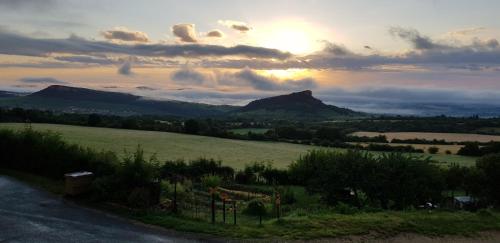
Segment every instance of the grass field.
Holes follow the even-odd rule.
[[[67,142],[79,144],[100,150],[110,150],[123,155],[126,151],[131,152],[135,151],[137,145],[141,145],[147,154],[156,154],[160,161],[171,159],[194,159],[203,157],[223,160],[223,164],[231,166],[237,169],[242,169],[245,164],[257,161],[272,161],[276,167],[283,168],[311,149],[317,149],[322,147],[285,143],[235,140],[173,133],[131,130],[74,126],[47,124],[32,124],[33,128],[39,130],[50,130],[59,133]],[[476,158],[463,156],[438,154],[432,156],[433,159],[441,162],[461,164],[467,166],[473,165]],[[23,129],[26,124],[18,123],[1,123],[0,128]]]
[[[361,136],[374,137],[380,135],[385,135],[390,142],[393,138],[402,139],[421,139],[434,140],[432,139],[442,140],[442,139],[448,142],[474,142],[472,141],[481,142],[500,141],[500,136],[492,135],[473,134],[451,133],[438,133],[416,132],[388,132],[384,133],[372,132],[356,132],[353,134],[357,136]]]

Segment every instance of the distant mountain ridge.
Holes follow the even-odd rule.
[[[178,101],[148,99],[143,97],[125,93],[102,91],[84,88],[59,85],[52,85],[44,89],[23,97],[7,98],[0,101],[0,106],[7,107],[19,107],[23,108],[48,110],[71,113],[92,113],[124,116],[137,115],[155,115],[185,117],[203,117],[222,116],[236,107],[228,106],[219,106]]]
[[[22,96],[27,94],[24,93],[14,92],[8,91],[0,91],[0,98],[4,98],[17,97]]]
[[[115,92],[101,91],[83,88],[72,87],[60,85],[51,85],[51,86],[27,96],[31,97],[54,98],[60,99],[71,100],[82,100],[98,102],[121,103],[131,103],[137,101],[142,97],[130,94],[124,93]]]
[[[131,94],[96,90],[84,88],[59,85],[54,85],[25,96],[8,96],[0,99],[0,106],[7,107],[16,107],[49,110],[60,112],[77,113],[88,113],[107,114],[124,116],[135,115],[161,115],[181,117],[235,117],[252,119],[256,118],[261,119],[333,119],[338,117],[358,116],[362,114],[348,109],[325,104],[320,100],[313,97],[310,90],[256,100],[242,107],[223,105],[213,105],[167,100],[155,100]]]

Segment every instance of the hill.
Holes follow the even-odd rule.
[[[117,115],[123,116],[138,115],[159,115],[185,117],[216,116],[220,116],[234,109],[234,107],[228,106],[219,106],[195,103],[167,100],[156,100],[130,94],[104,91],[58,85],[53,85],[44,89],[26,96],[5,98],[0,100],[0,106],[7,107],[18,107],[34,109],[50,110],[62,112],[75,113],[91,113]]]
[[[182,117],[231,117],[257,119],[283,119],[306,120],[322,120],[358,116],[363,114],[347,109],[325,104],[321,100],[314,98],[310,90],[256,100],[243,107],[239,107],[223,105],[212,105],[171,100],[157,100],[125,93],[102,91],[83,88],[58,85],[53,85],[39,91],[28,95],[21,96],[11,95],[0,96],[0,107],[18,107],[32,109],[50,110],[59,112],[91,114],[90,113],[126,116],[135,115],[156,115]]]
[[[235,111],[236,116],[248,116],[266,118],[290,118],[303,120],[304,119],[328,119],[340,117],[345,117],[360,116],[363,114],[348,109],[326,104],[312,95],[312,91],[308,90],[299,92],[256,100],[251,102],[245,106]]]
[[[22,96],[27,94],[24,93],[21,93],[6,91],[0,91],[0,98],[9,98]]]

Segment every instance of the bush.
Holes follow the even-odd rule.
[[[222,180],[219,176],[210,175],[206,175],[201,178],[202,185],[207,189],[214,188],[216,188],[221,184]]]
[[[144,208],[150,205],[149,198],[151,197],[149,188],[137,187],[132,190],[127,199],[127,201],[128,205],[133,207],[140,208]]]
[[[432,146],[428,148],[428,152],[431,154],[437,154],[439,152],[439,148],[434,146]]]
[[[427,159],[399,153],[386,153],[376,158],[364,152],[350,150],[345,153],[327,150],[313,150],[290,165],[290,174],[295,182],[306,187],[307,191],[311,193],[320,193],[326,202],[332,204],[345,203],[361,207],[362,201],[361,195],[365,195],[371,203],[387,208],[403,209],[409,206],[417,206],[428,201],[439,202],[444,185],[440,168],[433,164]]]
[[[0,167],[10,169],[23,171],[55,179],[63,179],[63,175],[66,173],[85,170],[94,172],[95,176],[99,177],[114,174],[118,158],[113,152],[97,152],[93,150],[64,142],[58,134],[51,132],[44,132],[34,131],[30,127],[20,131],[0,130],[0,147],[2,150],[0,153]]]
[[[252,216],[265,216],[267,212],[265,205],[260,199],[254,199],[250,201],[247,206],[243,211],[244,214]]]
[[[477,143],[466,143],[464,146],[459,149],[457,153],[458,155],[471,156],[481,156],[482,154],[481,149],[480,151],[479,144]]]
[[[357,213],[359,211],[357,208],[347,204],[341,202],[337,204],[334,209],[336,213],[350,215]]]

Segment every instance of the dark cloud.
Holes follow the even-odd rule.
[[[417,30],[413,29],[407,29],[399,27],[392,27],[389,29],[389,33],[394,36],[396,36],[408,41],[413,45],[415,49],[420,50],[426,50],[443,47],[443,46],[437,44],[433,42],[430,38],[426,36],[422,36]]]
[[[192,69],[187,68],[183,68],[183,69],[177,71],[172,74],[171,79],[175,82],[179,84],[196,85],[200,85],[204,83],[208,80],[208,77],[202,73]]]
[[[158,89],[147,86],[137,86],[136,89],[144,91],[154,91]]]
[[[338,56],[352,55],[353,53],[344,46],[326,41],[322,41],[325,43],[325,46],[323,50],[324,53],[332,54]]]
[[[101,32],[101,33],[106,39],[111,40],[129,41],[140,42],[149,42],[149,39],[146,33],[138,31],[135,31],[129,30],[123,27],[118,27],[120,28],[116,28],[113,30],[109,30]]]
[[[219,24],[220,24],[238,31],[242,33],[245,33],[251,29],[246,23],[237,21],[229,20],[218,20]]]
[[[340,45],[332,43],[325,42],[325,48],[321,52],[315,53],[305,57],[302,62],[288,62],[289,67],[314,68],[322,68],[345,69],[349,70],[366,69],[375,70],[378,66],[389,65],[412,65],[429,67],[433,68],[440,64],[442,67],[463,66],[483,67],[486,71],[487,67],[492,67],[500,65],[500,49],[497,39],[484,40],[475,40],[471,45],[450,45],[438,43],[434,41],[430,38],[422,35],[416,30],[399,28],[394,27],[389,31],[395,36],[400,37],[409,42],[413,45],[414,49],[410,51],[396,55],[383,55],[379,54],[363,55],[355,53]]]
[[[312,89],[317,86],[316,81],[310,78],[295,80],[289,79],[282,81],[278,80],[274,78],[261,75],[250,69],[247,68],[232,75],[234,80],[237,82],[241,82],[250,86],[258,90],[272,91],[277,90],[297,90]]]
[[[122,64],[123,65],[119,67],[118,72],[118,73],[122,75],[129,76],[133,74],[132,69],[131,63],[130,62],[126,62]]]
[[[208,37],[221,38],[225,35],[219,30],[213,30],[209,32],[205,35]]]
[[[289,53],[274,49],[250,46],[246,45],[239,45],[231,47],[227,47],[216,45],[202,45],[198,44],[180,45],[152,44],[137,44],[129,45],[106,42],[87,40],[80,37],[74,36],[64,39],[43,39],[33,38],[10,32],[0,30],[0,53],[3,54],[32,56],[46,56],[53,53],[83,54],[87,55],[99,53],[110,53],[140,56],[159,57],[177,57],[181,56],[186,57],[219,56],[238,56],[262,58],[268,58],[285,59],[293,56]]]
[[[107,65],[116,63],[116,62],[112,60],[105,57],[101,57],[87,56],[80,55],[76,56],[58,56],[53,58],[60,61],[79,63],[90,64],[94,64]]]
[[[173,26],[172,25],[172,30],[173,34],[177,37],[183,42],[196,43],[197,41],[196,33],[194,24],[177,24]]]
[[[311,89],[317,87],[317,84],[315,80],[310,78],[300,79],[295,80],[291,79],[281,80],[275,77],[264,76],[259,74],[253,70],[246,68],[237,72],[216,72],[214,76],[207,75],[193,69],[186,68],[173,72],[171,79],[178,84],[197,85],[207,85],[214,84],[217,86],[244,87],[249,87],[256,90],[267,91],[290,90],[298,90]]]
[[[46,77],[27,77],[25,78],[19,79],[18,81],[25,83],[31,83],[48,84],[67,84],[67,82],[55,79],[56,78]]]
[[[241,32],[246,32],[250,30],[250,28],[248,26],[244,25],[236,24],[234,24],[230,26],[232,27],[232,28]]]

